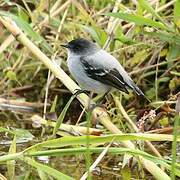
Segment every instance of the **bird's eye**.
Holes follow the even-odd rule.
[[[84,47],[81,45],[77,45],[76,48],[78,50],[80,50]]]
[[[80,44],[76,46],[79,48],[82,48],[82,45]]]

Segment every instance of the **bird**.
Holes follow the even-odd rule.
[[[68,49],[67,65],[71,74],[76,81],[82,89],[95,93],[100,94],[108,94],[111,90],[115,89],[119,90],[128,94],[128,88],[132,89],[138,96],[142,96],[146,98],[144,94],[140,89],[134,82],[126,71],[116,58],[106,51],[102,49],[97,45],[93,42],[83,38],[78,38],[71,41],[66,44],[62,46]]]

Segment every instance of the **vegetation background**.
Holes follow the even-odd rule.
[[[180,177],[180,164],[179,154],[180,148],[179,144],[180,98],[179,92],[180,88],[180,0],[141,0],[137,1],[119,0],[41,0],[37,1],[21,0],[5,0],[0,2],[0,126],[0,179],[112,179],[175,179]],[[151,102],[147,102],[145,99],[137,97],[131,90],[128,95],[119,91],[114,92],[104,100],[103,107],[98,107],[92,112],[88,109],[89,99],[87,95],[81,94],[76,98],[72,95],[78,87],[70,78],[66,63],[67,53],[60,45],[78,37],[82,37],[92,40],[116,57]],[[93,96],[93,101],[97,101],[101,96]]]

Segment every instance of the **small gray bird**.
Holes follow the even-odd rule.
[[[144,96],[143,92],[137,87],[131,78],[118,61],[118,60],[104,50],[100,48],[94,43],[88,40],[81,38],[70,41],[67,45],[60,45],[68,49],[68,55],[67,64],[70,72],[79,85],[85,90],[91,91],[95,93],[108,93],[113,87],[121,91],[128,93],[127,88],[131,88],[136,94]]]

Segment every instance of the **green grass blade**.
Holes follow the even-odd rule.
[[[172,59],[176,59],[176,58],[180,57],[180,45],[178,45],[173,43],[169,45],[169,49],[168,53],[166,57],[168,63],[168,67],[171,67],[173,65],[172,60]]]
[[[114,147],[110,147],[108,150],[108,153],[112,154],[116,154],[116,155],[120,154],[124,155],[125,154],[136,156],[141,156],[153,162],[163,166],[170,170],[171,168],[171,161],[160,158],[152,155],[143,151],[135,149]],[[58,149],[50,150],[31,152],[27,153],[26,152],[25,156],[57,156],[74,155],[85,154],[87,148],[85,147],[81,147],[79,148]],[[91,154],[94,153],[100,153],[106,148],[102,147],[98,147],[94,148],[90,147],[89,150]],[[180,170],[177,168],[180,168],[180,164],[179,166],[176,162],[174,171],[176,174],[176,175],[180,176]]]
[[[46,165],[39,163],[32,159],[28,157],[26,157],[22,159],[24,162],[32,166],[33,167],[40,169],[49,175],[50,175],[56,179],[59,180],[63,180],[61,179],[66,180],[71,180],[75,179],[62,173],[58,171],[57,170],[50,167]]]
[[[21,151],[20,153],[15,153],[6,155],[0,156],[0,162],[10,161],[11,160],[15,160],[21,157],[22,155]]]
[[[87,26],[83,25],[80,25],[80,26],[83,30],[84,31],[88,32],[97,43],[102,47],[105,43],[107,39],[107,33],[103,30],[101,28],[88,26],[86,25]]]
[[[174,20],[174,22],[179,28],[180,24],[180,0],[176,0],[174,6],[174,18],[173,16]]]
[[[136,133],[133,133],[129,134],[117,134],[101,136],[89,136],[91,146],[92,145],[97,145],[111,142],[112,140],[117,141],[137,140],[156,141],[173,141],[173,137],[172,135],[162,134],[154,134]],[[28,148],[25,150],[26,152],[37,148],[37,147],[41,148],[46,147],[52,148],[69,146],[80,145],[86,145],[86,136],[77,136],[79,137],[65,136],[67,137],[62,137],[57,139],[49,140],[43,142],[32,146],[29,148]],[[180,136],[178,136],[177,141],[180,142]]]
[[[50,112],[55,112],[58,98],[58,96],[56,95],[53,102],[51,107]]]
[[[94,40],[100,44],[100,39],[99,35],[93,27],[82,25],[79,26],[82,28],[82,29],[90,34],[91,34],[91,35]]]
[[[120,13],[108,13],[105,15],[110,16],[122,19],[123,20],[130,22],[134,22],[137,25],[143,26],[145,25],[150,26],[156,28],[160,28],[160,29],[169,31],[169,27],[168,29],[163,23],[154,21],[152,20],[139,15],[130,14],[126,13],[118,12]]]
[[[90,145],[90,138],[89,129],[91,125],[92,114],[93,113],[89,110],[87,114],[86,120],[87,122],[87,128],[86,143],[86,150],[85,154],[86,168],[87,173],[88,171],[88,175],[87,179],[89,180],[92,179],[91,172],[90,173],[91,160]]]
[[[26,33],[32,38],[41,46],[50,53],[52,53],[53,52],[52,47],[48,44],[44,38],[34,31],[30,25],[25,21],[19,17],[15,15],[8,12],[0,11],[0,15],[2,16],[6,16],[12,18],[21,29],[22,30]]]
[[[7,132],[11,134],[15,135],[14,131],[12,130],[6,129],[8,128],[0,127],[0,132]]]
[[[8,176],[10,180],[14,180],[15,176],[14,178],[15,174],[15,160],[10,160],[12,161],[7,161],[7,170]],[[14,136],[13,140],[9,149],[9,154],[17,153],[16,152],[16,136]]]
[[[49,177],[48,177],[46,173],[39,168],[37,168],[37,171],[39,176],[41,180],[48,180]]]
[[[56,125],[53,130],[53,136],[54,136],[59,128],[65,117],[67,111],[69,107],[73,100],[74,100],[75,96],[72,96],[67,103],[63,109],[57,120]]]
[[[174,43],[178,45],[180,44],[180,36],[177,34],[173,34],[165,32],[145,32],[145,34],[147,34],[153,37],[156,37],[163,41],[169,42],[170,43]]]
[[[176,115],[174,119],[174,126],[173,135],[174,139],[173,137],[172,150],[172,158],[171,173],[171,179],[174,180],[176,179],[175,175],[176,161],[177,145],[178,129],[178,128],[180,124],[179,121],[180,123],[180,116],[178,115]]]
[[[147,0],[139,0],[138,2],[140,6],[146,10],[150,13],[151,13],[153,17],[157,17],[155,18],[157,19],[161,22],[167,27],[168,27],[164,21],[163,18],[161,18],[159,14],[154,10]]]

